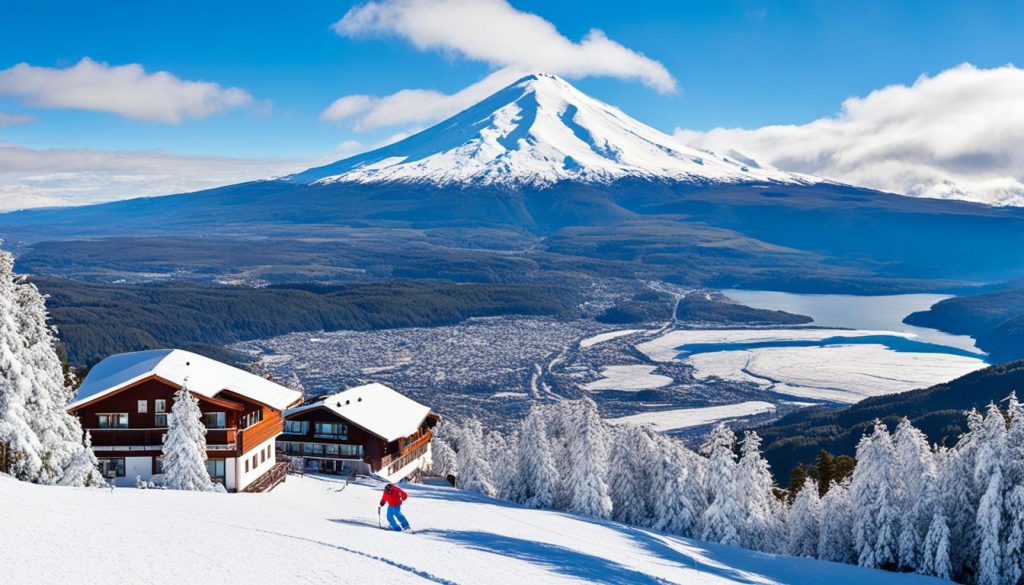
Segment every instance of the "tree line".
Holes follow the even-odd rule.
[[[522,423],[510,432],[486,431],[475,418],[459,423],[444,421],[437,427],[433,445],[434,471],[451,479],[457,487],[535,507],[568,511],[728,545],[896,571],[909,571],[983,585],[1021,582],[1024,575],[1024,407],[1012,393],[1002,409],[992,403],[984,412],[966,412],[967,430],[952,447],[930,445],[925,435],[904,418],[892,432],[878,420],[856,446],[856,460],[820,453],[811,476],[795,477],[800,489],[780,490],[774,482],[757,433],[749,430],[740,440],[723,424],[718,425],[696,453],[680,441],[639,426],[610,424],[600,418],[596,404],[588,398],[534,406]]]

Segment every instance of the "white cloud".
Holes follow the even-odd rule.
[[[362,152],[366,150],[366,148],[360,141],[354,140],[347,140],[335,146],[335,152],[344,156],[351,156]]]
[[[342,97],[323,112],[322,118],[333,121],[352,120],[357,130],[432,121],[454,114],[529,73],[542,72],[573,78],[604,76],[641,82],[662,93],[676,90],[676,81],[662,64],[611,40],[600,30],[593,29],[579,42],[574,42],[559,33],[553,24],[536,15],[519,11],[504,0],[382,0],[358,5],[332,26],[338,34],[354,38],[383,35],[404,38],[421,50],[434,50],[488,64],[497,69],[482,80],[454,94],[425,89],[406,89],[384,97],[356,95]]]
[[[46,206],[80,205],[135,197],[187,192],[290,173],[328,162],[334,158],[316,160],[256,159],[171,154],[155,151],[108,151],[85,149],[32,149],[14,145],[0,145],[0,211]]]
[[[0,127],[27,124],[33,122],[34,118],[28,115],[10,114],[11,113],[0,112]]]
[[[75,65],[67,68],[40,67],[22,63],[0,71],[0,95],[18,97],[29,107],[80,109],[115,113],[128,118],[176,124],[188,118],[203,118],[228,109],[253,105],[253,97],[244,90],[233,87],[225,88],[210,82],[183,80],[167,72],[147,73],[141,65],[133,64],[114,66],[84,58]]]
[[[871,92],[868,96],[847,98],[838,114],[801,125],[778,125],[752,129],[719,128],[706,132],[678,129],[674,133],[680,141],[698,147],[723,151],[734,148],[759,160],[792,171],[809,173],[853,184],[915,196],[974,200],[994,204],[1024,205],[1024,81],[1024,70],[1011,65],[984,70],[966,63],[931,77],[922,75],[911,85],[893,85]]]

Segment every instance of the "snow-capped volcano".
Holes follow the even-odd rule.
[[[562,181],[607,183],[625,177],[690,182],[777,182],[811,184],[820,179],[765,167],[737,153],[720,155],[683,146],[673,138],[626,115],[621,110],[586,95],[560,77],[538,73],[521,79],[468,109],[428,129],[392,145],[293,175],[284,180],[306,183],[356,182],[361,183],[392,182],[427,183],[446,186],[470,186],[543,187]]]

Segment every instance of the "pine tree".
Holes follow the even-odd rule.
[[[520,491],[516,499],[527,506],[534,508],[552,508],[555,504],[555,494],[559,481],[559,470],[555,464],[551,444],[548,440],[546,415],[539,406],[534,406],[522,423],[518,453],[518,471],[520,475]]]
[[[519,491],[518,456],[518,435],[513,433],[506,437],[498,431],[493,431],[487,434],[485,442],[487,458],[491,465],[493,482],[496,497],[513,500]]]
[[[851,508],[848,482],[838,483],[833,481],[821,501],[821,511],[819,531],[818,558],[834,562],[851,563],[855,560],[852,525],[854,512]]]
[[[741,455],[736,471],[736,490],[740,508],[744,523],[741,533],[741,544],[746,548],[770,552],[778,549],[783,528],[776,512],[777,499],[774,495],[774,485],[769,464],[762,456],[760,449],[761,439],[756,432],[746,432],[741,448]]]
[[[893,438],[896,456],[895,497],[897,509],[902,511],[899,520],[899,530],[897,555],[899,567],[916,570],[921,564],[922,544],[934,515],[936,499],[935,486],[937,475],[933,454],[923,433],[912,426],[909,420],[904,418],[898,426]]]
[[[949,551],[950,541],[950,535],[945,516],[940,509],[936,509],[925,538],[923,545],[922,559],[919,572],[945,579],[949,579],[951,575],[951,567]]]
[[[305,394],[305,388],[299,377],[296,372],[291,372],[287,381],[286,387],[301,394]]]
[[[62,363],[56,349],[57,344],[53,329],[47,324],[48,318],[44,298],[32,283],[15,280],[13,273],[13,258],[0,250],[0,471],[7,471],[19,479],[47,484],[82,485],[106,485],[96,468],[96,460],[91,448],[84,443],[85,435],[77,418],[66,412],[65,406],[73,394],[67,387]]]
[[[869,567],[884,567],[896,561],[898,528],[898,515],[894,493],[895,451],[890,434],[882,423],[876,419],[872,434],[863,436],[857,447],[857,465],[854,471],[851,486],[851,506],[854,512],[853,525],[853,535],[858,564]]]
[[[820,496],[824,496],[832,482],[835,480],[835,463],[831,454],[825,449],[821,449],[815,459],[815,465],[818,491]]]
[[[570,490],[569,512],[604,518],[611,517],[612,504],[606,479],[608,474],[608,452],[609,434],[604,422],[600,418],[596,405],[591,399],[584,397],[574,403],[575,410],[572,421],[573,431],[570,435],[569,448],[569,469],[568,474]]]
[[[457,464],[459,471],[456,485],[461,489],[493,496],[495,492],[491,466],[486,457],[482,424],[474,417],[465,422],[459,435],[459,442],[457,454]]]
[[[432,467],[433,472],[447,479],[457,477],[458,473],[456,447],[458,430],[450,421],[442,420],[433,428],[431,441]]]
[[[1009,425],[1004,456],[1003,472],[1005,497],[1004,506],[1004,515],[1006,523],[1006,530],[1002,552],[1004,581],[1008,583],[1017,583],[1024,579],[1024,406],[1018,401],[1015,393],[1011,393],[1006,399],[1008,403],[1007,414],[1009,418]]]
[[[975,488],[973,477],[983,418],[975,409],[966,413],[968,430],[959,439],[954,448],[940,450],[936,457],[939,462],[939,493],[950,533],[950,542],[957,544],[950,549],[950,559],[953,575],[976,573],[977,555],[977,515],[980,493]]]
[[[187,381],[175,394],[163,446],[165,486],[171,489],[202,491],[212,491],[214,487],[206,466],[206,429],[202,422],[202,415],[197,398],[187,390]]]
[[[699,521],[706,507],[704,484],[704,467],[706,460],[684,447],[677,441],[663,435],[655,435],[655,465],[654,474],[657,490],[651,490],[654,529],[685,536],[697,536]]]
[[[608,482],[610,495],[612,502],[612,518],[617,521],[635,525],[651,525],[654,520],[654,513],[652,509],[651,486],[655,485],[658,459],[654,440],[647,429],[632,425],[623,425],[616,428],[612,434]]]
[[[794,556],[815,557],[818,551],[821,516],[821,503],[815,483],[809,477],[802,488],[796,496],[789,512],[788,525],[788,540],[787,553]]]
[[[735,437],[725,424],[721,422],[712,432],[702,449],[709,458],[706,475],[708,499],[708,506],[701,517],[701,539],[736,546],[740,545],[740,530],[743,523],[742,513],[738,505],[736,483]]]
[[[974,473],[975,488],[981,495],[977,512],[977,529],[979,549],[977,568],[977,582],[981,585],[994,585],[1001,583],[1002,563],[1002,552],[1001,533],[1003,525],[1002,514],[1004,503],[1002,479],[1002,464],[1006,442],[1005,419],[996,405],[990,404],[986,413],[978,440],[978,449]]]

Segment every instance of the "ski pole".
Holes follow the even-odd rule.
[[[381,507],[379,505],[378,510],[378,524],[379,528],[383,528],[382,527],[380,516]]]

